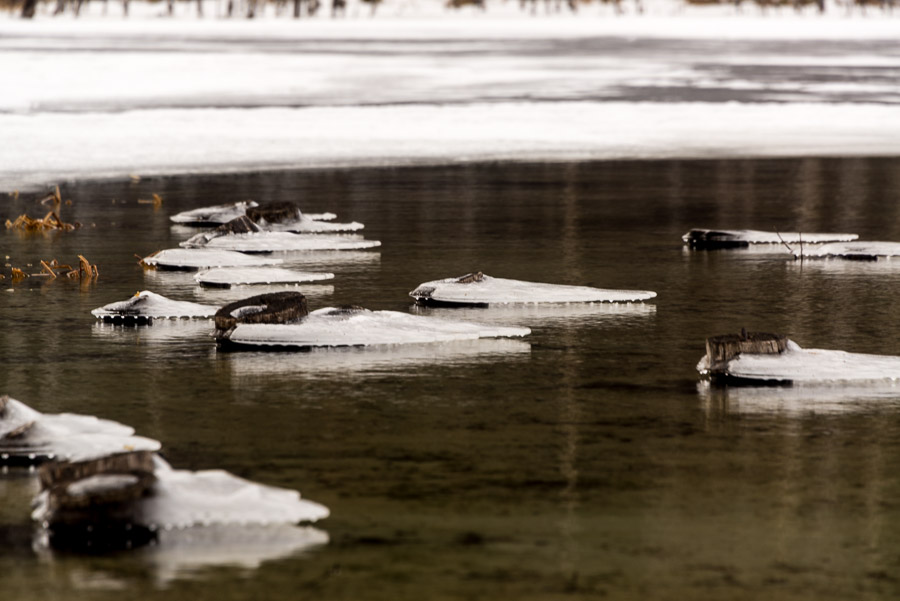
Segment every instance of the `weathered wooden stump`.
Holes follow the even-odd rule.
[[[285,324],[299,321],[309,314],[306,297],[298,292],[288,291],[258,295],[227,304],[217,311],[214,318],[216,329],[216,339],[220,342],[225,341],[233,328],[242,323],[273,324]]]
[[[699,250],[709,250],[733,248],[744,248],[749,247],[749,241],[738,239],[732,234],[726,232],[711,230],[692,229],[684,236],[689,248]]]
[[[247,209],[246,216],[251,220],[256,223],[263,221],[267,223],[277,223],[292,222],[301,218],[301,209],[296,205],[289,202],[274,202]]]
[[[155,481],[153,455],[151,451],[132,451],[81,461],[53,461],[45,464],[38,470],[42,489],[47,495],[47,509],[44,514],[53,547],[85,550],[103,550],[129,548],[150,542],[156,537],[151,529],[135,522],[134,503],[149,494]]]
[[[723,373],[729,361],[741,354],[781,354],[786,348],[788,338],[783,335],[760,332],[749,332],[742,330],[741,334],[729,334],[712,337],[707,339],[706,344],[707,358],[710,374]]]
[[[484,277],[483,272],[480,271],[476,272],[470,273],[460,277],[456,281],[456,283],[465,284],[478,282],[483,281]]]

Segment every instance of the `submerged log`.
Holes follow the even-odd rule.
[[[760,332],[749,332],[742,330],[741,334],[731,334],[712,337],[707,339],[706,344],[708,367],[710,374],[722,373],[726,370],[728,362],[741,354],[780,354],[786,349],[788,338],[783,335]]]
[[[261,221],[269,224],[276,223],[282,223],[295,221],[301,219],[301,209],[296,205],[289,202],[277,202],[275,203],[270,203],[247,209],[246,216],[255,223],[259,224]]]
[[[714,230],[691,229],[683,238],[690,248],[700,250],[709,250],[735,248],[744,248],[749,247],[749,242],[735,237],[732,233]]]
[[[282,292],[258,295],[227,304],[217,311],[215,315],[216,339],[221,342],[233,328],[240,323],[284,324],[298,321],[307,316],[309,312],[305,296],[297,292],[286,291]]]

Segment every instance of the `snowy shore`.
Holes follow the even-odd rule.
[[[508,11],[502,14],[460,14],[347,20],[267,18],[252,21],[209,18],[101,17],[92,13],[81,18],[40,16],[32,22],[0,17],[0,80],[7,82],[0,98],[0,191],[35,188],[69,179],[284,168],[310,168],[449,163],[489,160],[539,161],[609,159],[897,155],[900,151],[900,18],[778,13],[775,17],[739,16],[719,11],[609,18],[588,10],[578,17],[529,18]]]

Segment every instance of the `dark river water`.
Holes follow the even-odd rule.
[[[316,525],[331,541],[305,550],[283,551],[265,541],[228,554],[224,544],[188,544],[103,556],[65,555],[34,547],[28,506],[37,486],[30,473],[12,470],[0,478],[0,596],[4,599],[343,599],[896,599],[900,583],[900,388],[718,388],[701,385],[695,370],[707,336],[752,329],[785,333],[803,346],[900,355],[900,312],[894,305],[900,285],[900,264],[793,262],[782,252],[687,252],[679,237],[692,227],[855,232],[865,239],[900,240],[900,159],[806,159],[465,165],[456,167],[268,173],[64,185],[63,217],[86,225],[73,233],[37,235],[0,230],[4,262],[20,268],[47,258],[73,263],[81,253],[101,268],[96,284],[52,280],[0,281],[0,390],[44,412],[76,412],[114,419],[162,442],[167,460],[180,469],[222,468],[255,481],[295,489],[330,508],[332,516]],[[165,323],[134,329],[98,325],[88,311],[146,288],[179,300],[219,303],[241,296],[195,288],[190,274],[144,272],[134,257],[176,245],[191,232],[170,226],[169,215],[188,208],[246,199],[298,202],[308,212],[330,211],[366,224],[365,234],[384,243],[376,252],[315,255],[296,264],[335,272],[328,286],[305,286],[312,307],[345,304],[531,326],[533,333],[524,339],[405,349],[276,354],[216,352],[205,324]],[[656,291],[659,297],[643,305],[567,306],[536,310],[414,310],[407,293],[421,282],[477,270],[498,277]],[[43,212],[30,195],[2,201],[2,218]],[[136,202],[154,193],[165,199],[161,207]]]

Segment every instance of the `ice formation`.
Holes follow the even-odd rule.
[[[299,348],[380,345],[428,343],[500,337],[518,337],[530,334],[530,328],[493,326],[431,318],[390,311],[372,311],[357,308],[343,309],[329,307],[314,311],[297,324],[238,324],[226,338],[230,344],[243,347],[295,347]]]
[[[247,285],[276,284],[293,284],[334,279],[334,273],[312,272],[304,272],[278,268],[220,268],[205,270],[195,274],[194,279],[203,286],[224,287]]]
[[[195,270],[219,267],[243,267],[277,265],[282,263],[282,259],[252,256],[228,250],[200,249],[185,249],[166,249],[143,258],[143,262],[147,265],[163,269],[186,270]]]
[[[134,435],[133,428],[111,421],[89,416],[70,414],[43,414],[16,400],[0,396],[0,464],[13,463],[34,463],[53,458],[70,461],[84,461],[115,453],[134,450],[158,451],[161,446],[158,441]]]
[[[834,350],[804,349],[789,339],[784,352],[771,354],[755,353],[742,353],[728,361],[723,370],[719,370],[713,375],[751,381],[794,382],[832,382],[900,379],[900,357],[894,356],[853,353]],[[696,366],[701,375],[710,375],[709,359],[706,354]]]
[[[175,223],[189,225],[217,225],[225,223],[235,218],[245,214],[247,209],[258,206],[258,203],[251,201],[241,201],[238,202],[200,208],[182,212],[170,217],[170,220]]]
[[[824,243],[852,241],[857,239],[859,235],[846,233],[813,233],[791,232],[772,232],[753,230],[727,230],[693,229],[682,236],[682,240],[693,248],[727,248],[744,247],[754,244],[820,244]]]
[[[148,291],[140,291],[127,300],[110,303],[91,311],[93,315],[105,321],[112,321],[130,318],[134,319],[143,318],[208,318],[213,316],[219,308],[215,306],[181,301],[173,301],[161,295]]]
[[[349,250],[371,248],[380,246],[380,241],[366,240],[356,236],[304,235],[285,232],[274,232],[262,231],[243,234],[232,234],[213,238],[204,243],[188,241],[182,242],[180,246],[190,249],[198,248],[235,251],[247,253],[260,253],[302,251],[335,250]]]
[[[425,303],[459,305],[484,305],[518,303],[569,303],[592,302],[626,302],[647,300],[655,297],[656,293],[651,291],[603,289],[580,286],[558,285],[497,278],[485,275],[479,272],[460,277],[432,281],[421,284],[414,290],[409,293],[418,303]]]
[[[174,469],[158,455],[153,455],[155,481],[148,494],[133,502],[129,513],[130,523],[152,529],[169,529],[216,524],[258,525],[293,524],[317,521],[329,516],[329,510],[321,504],[301,499],[300,492],[253,483],[221,470],[190,471]],[[38,494],[32,516],[35,521],[45,522],[52,512],[48,491]],[[86,485],[84,479],[76,484]]]
[[[802,249],[796,249],[792,252],[796,258],[840,258],[854,260],[868,260],[889,259],[900,256],[900,243],[896,242],[850,242],[826,244],[818,247]]]
[[[314,219],[306,214],[301,214],[298,219],[292,221],[279,223],[267,223],[264,221],[259,222],[260,227],[265,231],[299,233],[325,233],[348,232],[358,231],[364,229],[364,224],[357,222],[340,223]]]

